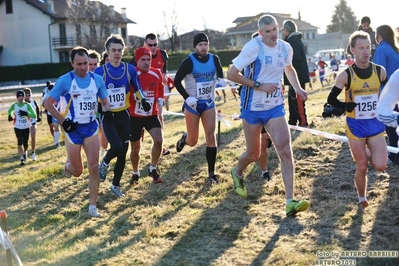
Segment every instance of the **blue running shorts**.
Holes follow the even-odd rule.
[[[285,116],[286,112],[285,113],[284,105],[280,105],[266,111],[253,111],[242,109],[241,112],[240,117],[241,119],[245,119],[249,124],[256,125],[263,124],[261,125],[266,125],[269,120],[275,118],[283,116]]]
[[[76,129],[70,133],[64,132],[66,139],[71,143],[77,145],[83,145],[83,141],[87,138],[89,138],[98,134],[98,124],[97,120],[93,120],[92,122],[85,124],[78,124]]]

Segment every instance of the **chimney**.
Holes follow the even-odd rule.
[[[121,16],[123,20],[126,20],[127,18],[126,12],[126,8],[122,7],[124,8],[121,8]]]
[[[113,16],[111,17],[115,16],[115,12],[114,7],[113,5],[109,5],[110,15],[111,16]]]
[[[95,3],[97,12],[96,11],[97,17],[101,17],[103,5],[102,7],[101,3],[96,1]]]
[[[52,0],[47,0],[48,10],[50,13],[54,13],[54,1]]]

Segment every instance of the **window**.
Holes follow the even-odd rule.
[[[63,51],[59,52],[59,61],[62,62],[68,62],[69,60],[69,52],[67,51]]]
[[[93,24],[91,24],[90,27],[90,36],[96,36],[97,34],[96,30],[96,26]]]
[[[67,45],[66,30],[65,23],[61,23],[59,24],[60,40],[60,45]]]
[[[81,45],[82,43],[82,35],[81,26],[80,24],[76,24],[76,34],[77,44]]]
[[[127,34],[126,33],[126,28],[122,27],[121,30],[121,37],[124,39],[126,39],[127,35],[126,37]]]
[[[6,9],[6,14],[12,14],[13,12],[12,0],[7,0],[5,1]]]

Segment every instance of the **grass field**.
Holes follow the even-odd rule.
[[[230,115],[239,114],[239,103],[227,89],[227,102],[217,102],[217,107],[224,115],[221,128],[216,168],[221,180],[219,185],[210,186],[206,181],[207,169],[203,129],[197,146],[184,148],[181,153],[176,153],[175,144],[185,130],[184,116],[165,115],[165,145],[172,153],[161,158],[159,167],[164,183],[154,184],[146,174],[150,158],[151,138],[146,133],[141,156],[141,177],[139,186],[133,188],[128,184],[132,169],[129,159],[120,185],[126,197],[117,200],[109,191],[112,171],[100,186],[98,206],[103,215],[101,218],[90,218],[87,212],[89,200],[87,168],[80,178],[65,178],[62,173],[66,155],[65,148],[55,149],[45,120],[38,126],[37,143],[37,161],[28,160],[27,165],[20,167],[12,124],[8,122],[6,112],[1,112],[0,169],[0,210],[6,210],[12,241],[24,265],[261,265],[317,265],[330,259],[341,259],[341,265],[399,265],[399,166],[388,166],[384,173],[377,173],[370,165],[368,175],[368,197],[370,206],[363,211],[358,209],[356,192],[353,180],[355,168],[347,143],[331,140],[305,132],[291,130],[293,152],[295,161],[295,198],[309,200],[310,206],[308,210],[288,219],[285,214],[285,195],[278,158],[273,147],[269,149],[269,168],[273,181],[263,182],[258,164],[253,164],[245,171],[249,196],[243,199],[234,192],[230,171],[245,148],[241,121],[231,119]],[[344,136],[344,117],[323,119],[321,115],[330,87],[321,88],[317,82],[309,94],[307,105],[308,120],[313,129]],[[171,96],[171,111],[180,113],[182,100],[180,96]],[[396,251],[394,258],[373,257],[372,251],[388,251]],[[6,265],[5,251],[0,248],[0,265]]]

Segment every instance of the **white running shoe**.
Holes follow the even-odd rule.
[[[123,197],[126,195],[122,193],[119,186],[117,186],[111,185],[110,189],[116,197],[121,198],[119,197]]]
[[[93,206],[95,207],[89,206],[89,211],[88,211],[90,216],[95,217],[101,217],[101,215],[98,211],[97,207]]]

